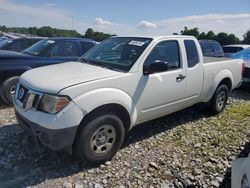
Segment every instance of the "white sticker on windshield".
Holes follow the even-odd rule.
[[[145,42],[139,41],[135,41],[133,40],[129,42],[130,45],[141,46],[142,46],[146,43]]]
[[[52,40],[47,40],[47,43],[52,44],[56,42]]]

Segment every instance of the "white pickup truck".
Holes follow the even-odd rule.
[[[198,103],[206,103],[211,111],[215,114],[219,113],[225,108],[230,91],[240,84],[242,77],[242,60],[218,58],[204,58],[198,41],[194,37],[186,36],[162,36],[160,37],[114,37],[106,40],[95,47],[76,62],[72,62],[39,68],[28,71],[22,75],[17,86],[14,103],[17,118],[21,126],[43,144],[54,150],[59,150],[63,149],[72,153],[80,160],[92,163],[101,163],[112,158],[123,143],[126,132],[138,124],[175,112]]]

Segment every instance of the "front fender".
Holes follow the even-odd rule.
[[[85,93],[73,99],[73,100],[83,111],[86,114],[99,107],[104,105],[111,104],[118,104],[122,106],[126,109],[130,116],[131,122],[131,126],[132,124],[133,126],[136,121],[137,115],[137,111],[136,106],[133,102],[131,97],[128,94],[121,90],[112,88],[103,88],[99,89],[96,89]]]

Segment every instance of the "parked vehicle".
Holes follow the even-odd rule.
[[[15,39],[11,39],[7,40],[4,41],[6,42],[1,45],[0,46],[0,50],[5,50],[12,51],[21,52],[37,42],[41,40],[41,38],[19,38]]]
[[[232,173],[231,178],[232,176],[231,187],[234,188],[246,188],[250,187],[250,154],[248,157],[244,157],[236,159],[232,162]]]
[[[62,63],[68,61],[75,61],[95,45],[95,41],[89,39],[71,38],[52,38],[50,39],[44,39],[33,45],[29,48],[25,50],[21,53],[16,52],[2,51],[0,49],[0,91],[1,97],[5,103],[10,104],[12,103],[12,96],[15,90],[15,86],[19,79],[19,76],[26,71],[35,68],[48,65]]]
[[[229,57],[236,59],[243,59],[244,61],[245,68],[242,80],[243,80],[243,84],[245,84],[249,85],[250,83],[250,48],[247,48],[239,52],[233,54]]]
[[[224,53],[222,47],[217,41],[213,40],[200,40],[199,42],[201,46],[202,51],[204,56],[221,57],[225,56],[224,55]]]
[[[250,45],[244,44],[236,44],[232,45],[227,45],[223,46],[223,50],[225,55],[225,57],[229,57],[233,54],[248,48],[250,48]]]
[[[204,102],[214,114],[220,113],[226,107],[229,92],[241,83],[243,60],[208,57],[203,58],[202,52],[199,43],[193,36],[168,36],[147,38],[139,37],[114,37],[106,40],[81,57],[78,62],[72,62],[35,69],[25,72],[21,77],[14,99],[14,105],[18,121],[24,130],[35,137],[44,145],[54,150],[59,150],[63,149],[75,155],[78,159],[92,163],[101,163],[112,158],[121,146],[125,137],[125,133],[136,125],[183,109],[197,103]]]
[[[0,40],[0,49],[1,47],[1,46],[5,44],[8,40],[8,39],[1,37]]]

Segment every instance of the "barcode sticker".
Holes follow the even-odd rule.
[[[133,40],[129,42],[129,45],[142,46],[146,43],[141,41],[135,41]]]

